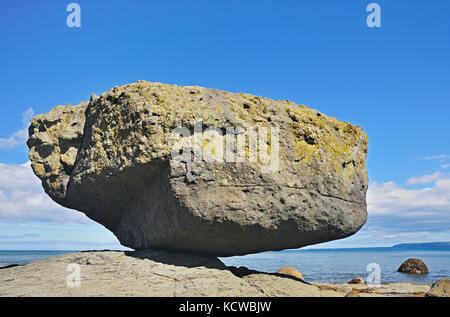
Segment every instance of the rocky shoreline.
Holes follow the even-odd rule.
[[[360,297],[376,297],[395,296],[424,297],[430,290],[431,284],[399,283],[383,284],[377,287],[360,284],[345,284],[307,283],[299,278],[277,273],[264,273],[241,268],[228,267],[216,257],[196,255],[168,253],[163,251],[147,250],[143,251],[90,251],[73,253],[37,261],[25,265],[0,269],[0,297],[23,296],[28,297],[41,296],[58,297],[62,296],[79,297],[113,296],[190,297]],[[76,279],[79,271],[79,280]]]

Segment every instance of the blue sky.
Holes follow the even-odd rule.
[[[81,8],[81,28],[69,28],[66,23],[68,1],[17,1],[0,2],[0,105],[1,109],[0,144],[0,249],[77,249],[118,247],[118,241],[107,230],[78,213],[60,208],[46,197],[29,171],[24,129],[31,114],[43,113],[60,104],[77,104],[94,93],[99,94],[114,86],[134,82],[141,79],[181,85],[197,85],[235,92],[245,92],[276,99],[286,99],[315,108],[324,113],[363,127],[370,139],[367,167],[370,179],[368,223],[359,233],[349,238],[325,244],[318,247],[384,246],[402,242],[450,240],[450,18],[450,2],[446,0],[416,0],[376,1],[381,7],[381,28],[368,28],[366,22],[368,1],[355,0],[277,1],[260,0],[194,1],[175,0],[169,1],[77,1]]]

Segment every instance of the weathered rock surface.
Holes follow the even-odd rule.
[[[241,279],[234,276],[221,261],[214,257],[200,256],[178,255],[155,251],[120,252],[106,251],[104,252],[90,252],[72,253],[57,257],[36,261],[23,266],[1,270],[0,277],[0,296],[170,296],[245,296],[258,296],[262,293]],[[68,287],[67,282],[68,276],[74,272],[66,270],[71,263],[80,265],[80,287]]]
[[[360,284],[327,284],[323,283],[321,284],[315,284],[323,289],[327,289],[336,291],[340,293],[344,293],[346,297],[388,297],[392,296],[397,297],[424,297],[430,288],[430,284],[402,283],[392,283],[382,284],[378,286],[372,286]]]
[[[421,275],[429,273],[426,265],[422,260],[415,258],[410,258],[401,264],[402,265],[398,268],[398,272],[413,274]]]
[[[123,245],[136,249],[151,248],[184,251],[221,256],[227,256],[300,247],[346,237],[357,232],[366,221],[366,193],[368,182],[365,166],[368,140],[361,128],[334,119],[302,105],[244,94],[197,87],[185,87],[140,81],[134,84],[118,87],[75,106],[58,106],[48,113],[35,116],[29,129],[29,154],[34,172],[41,180],[46,193],[59,204],[82,212],[112,231]],[[171,153],[174,149],[173,130],[182,126],[194,132],[194,136],[184,136],[184,141],[200,140],[202,149],[225,139],[219,137],[213,142],[196,131],[200,120],[204,131],[208,127],[227,132],[227,128],[243,128],[250,135],[253,128],[267,128],[269,133],[279,128],[279,138],[269,135],[266,148],[256,148],[257,160],[251,159],[255,147],[246,141],[242,154],[236,147],[230,147],[233,156],[239,152],[244,162],[194,161],[172,159]],[[279,156],[270,156],[270,162],[262,160],[262,152],[275,153],[279,147]]]
[[[427,292],[426,297],[450,297],[450,278],[448,279],[443,279],[436,282],[432,285],[431,289]]]
[[[126,252],[114,251],[72,253],[61,256],[36,261],[29,264],[0,270],[0,296],[142,296],[165,297],[177,296],[192,297],[217,296],[224,297],[265,297],[269,296],[322,297],[364,296],[409,295],[424,295],[430,289],[430,285],[410,284],[387,284],[376,287],[369,287],[365,285],[331,284],[309,284],[293,277],[258,272],[249,270],[241,278],[237,276],[215,257],[168,253],[154,250]],[[75,278],[73,264],[79,265],[79,288],[74,284]]]
[[[304,280],[303,276],[302,275],[296,268],[292,267],[283,267],[276,272],[279,274],[287,275],[290,276],[295,277],[299,279]]]

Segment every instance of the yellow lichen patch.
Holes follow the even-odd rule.
[[[61,166],[60,159],[59,155],[57,153],[53,153],[55,154],[51,155],[46,159],[45,163],[46,171],[48,168],[49,172],[46,174],[51,175],[59,175],[60,170]]]
[[[232,112],[237,120],[238,117],[244,126],[242,127],[247,127],[257,125],[269,127],[271,125],[267,121],[269,108],[267,103],[260,97],[242,93],[236,94],[227,93],[226,96]]]
[[[39,154],[35,149],[33,146],[30,150],[28,155],[31,162],[42,162],[43,160]]]
[[[171,154],[170,139],[173,128],[183,126],[192,129],[197,121],[202,121],[203,127],[209,126],[223,129],[229,126],[246,128],[255,127],[267,127],[267,145],[264,153],[260,153],[260,146],[256,147],[257,157],[261,154],[272,155],[271,127],[280,126],[281,138],[287,139],[286,143],[292,142],[292,149],[288,152],[279,153],[282,159],[297,161],[298,167],[305,171],[312,171],[317,174],[327,171],[341,173],[348,178],[355,174],[355,170],[364,169],[365,154],[354,150],[359,145],[367,148],[367,138],[361,129],[322,114],[303,105],[298,105],[289,101],[277,101],[242,93],[230,93],[193,86],[185,87],[140,81],[136,83],[114,88],[98,97],[92,98],[88,116],[97,118],[92,127],[90,146],[85,152],[86,157],[94,161],[92,165],[87,164],[85,171],[100,172],[109,166],[124,166],[134,162],[145,163],[154,158],[167,156]],[[59,124],[48,128],[48,136],[53,140],[58,137]],[[246,141],[244,151],[245,159],[249,159],[252,154]],[[62,126],[70,124],[71,113],[63,118]],[[212,147],[211,140],[203,140],[202,148]],[[74,163],[61,155],[61,162]],[[271,122],[275,113],[277,122]]]
[[[362,142],[362,147],[367,147],[367,138],[360,128],[355,127],[348,123],[343,123],[337,120],[305,107],[297,106],[299,107],[286,106],[285,111],[292,121],[291,125],[292,129],[294,151],[300,163],[300,166],[311,166],[312,162],[316,161],[321,168],[338,173],[344,173],[344,177],[352,177],[355,173],[355,168],[364,168],[365,160],[365,153],[361,154],[355,155],[354,151],[355,146]],[[316,169],[317,174],[321,172],[321,169]]]
[[[69,166],[73,166],[73,165],[75,162],[77,151],[77,149],[73,147],[72,147],[65,153],[60,155],[61,162]]]
[[[32,167],[34,172],[37,176],[42,177],[45,173],[44,165],[40,163],[35,163],[31,165],[33,166]]]

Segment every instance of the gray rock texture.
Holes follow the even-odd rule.
[[[399,268],[398,267],[398,272],[405,273],[421,275],[429,273],[426,265],[422,260],[415,258],[409,258],[401,264]]]
[[[76,106],[59,106],[34,118],[29,129],[29,155],[34,172],[41,180],[46,193],[59,204],[80,211],[112,231],[123,245],[136,249],[150,248],[188,252],[219,256],[228,256],[300,247],[347,237],[358,231],[366,221],[366,194],[368,182],[365,166],[368,144],[367,136],[362,129],[327,116],[315,110],[287,101],[278,101],[242,93],[232,93],[199,87],[185,87],[140,81],[133,84],[117,87]],[[200,157],[191,149],[178,161],[172,154],[178,141],[174,139],[174,129],[184,127],[193,134],[189,136],[184,135],[182,141],[194,144],[199,140],[201,149],[210,148],[213,155],[225,137],[212,139],[202,132],[211,127],[235,138],[227,129],[235,128],[236,134],[244,133],[243,151],[239,152],[237,135],[235,145],[229,150],[235,161],[213,161]],[[250,141],[251,131],[267,129],[265,147],[254,148]],[[270,154],[270,161],[265,161],[263,153]]]
[[[164,251],[147,250],[130,252],[114,251],[78,252],[36,261],[26,265],[7,268],[0,270],[0,296],[52,296],[70,296],[74,297],[87,296],[135,296],[170,297],[174,296],[193,297],[217,296],[222,297],[273,297],[280,296],[301,297],[392,296],[423,296],[430,289],[430,285],[409,283],[384,284],[377,287],[370,287],[365,285],[331,284],[309,284],[297,278],[273,273],[263,273],[242,268],[229,269],[216,257],[169,253]],[[75,266],[79,268],[79,286],[77,282]]]

